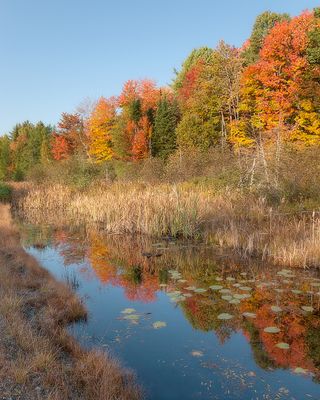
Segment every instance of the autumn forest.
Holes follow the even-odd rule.
[[[320,27],[320,10],[316,9],[292,18],[288,15],[266,12],[257,17],[251,36],[239,49],[221,41],[215,49],[204,47],[193,50],[177,73],[169,87],[158,87],[153,80],[127,80],[120,95],[109,98],[102,97],[93,104],[83,102],[74,114],[63,113],[56,127],[24,122],[17,124],[9,135],[0,137],[0,178],[5,179],[23,180],[37,164],[44,165],[53,161],[61,162],[77,155],[96,164],[117,160],[134,162],[154,157],[166,160],[178,149],[193,148],[205,151],[214,147],[227,148],[235,153],[259,147],[263,143],[266,147],[270,144],[289,143],[299,148],[319,145],[320,135],[319,97]]]

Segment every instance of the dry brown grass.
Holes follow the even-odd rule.
[[[17,232],[13,229],[9,207],[0,204],[0,323],[1,327],[0,350],[0,389],[9,395],[18,392],[21,399],[31,399],[78,400],[82,399],[93,400],[128,400],[141,398],[141,392],[131,373],[123,370],[118,363],[105,353],[85,350],[66,331],[66,324],[86,317],[86,311],[81,301],[63,284],[58,282],[21,248]]]
[[[99,185],[84,191],[75,191],[66,186],[42,186],[32,188],[21,195],[17,190],[14,194],[14,205],[23,216],[35,223],[48,222],[56,225],[58,219],[68,223],[78,223],[93,224],[108,232],[115,233],[140,233],[155,236],[163,236],[168,235],[195,238],[202,236],[220,246],[232,249],[245,256],[256,256],[280,264],[299,267],[320,266],[320,212],[295,214],[280,213],[277,208],[271,209],[264,198],[239,190],[215,192],[207,187],[199,185],[185,184],[172,185],[168,184],[151,185],[137,184],[116,184],[110,185]]]

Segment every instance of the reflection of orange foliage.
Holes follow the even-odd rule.
[[[281,306],[284,311],[279,313],[274,313],[271,309],[274,299],[274,294],[271,290],[264,289],[257,289],[252,299],[242,305],[242,311],[251,311],[256,313],[256,318],[251,320],[252,324],[260,331],[260,338],[265,350],[270,358],[278,365],[287,368],[292,368],[301,367],[311,371],[317,371],[308,354],[308,348],[306,342],[306,337],[307,329],[305,317],[299,310],[301,306],[299,297],[287,292],[281,296],[286,297],[281,299]],[[276,334],[264,333],[264,329],[270,326],[275,326],[279,328],[280,332]],[[276,343],[284,342],[290,344],[290,350],[284,350],[276,347]],[[246,337],[250,337],[249,333],[245,332]]]
[[[119,280],[119,285],[124,288],[125,294],[127,298],[131,301],[140,301],[146,303],[152,302],[156,300],[156,293],[159,288],[159,284],[158,277],[145,273],[144,272],[141,283],[137,284],[128,279],[125,275],[121,275],[121,277]]]
[[[116,284],[117,282],[117,270],[116,266],[110,263],[108,259],[109,253],[107,247],[103,243],[98,235],[91,233],[90,236],[90,245],[88,253],[88,257],[91,263],[91,265],[100,281],[104,284],[109,284],[107,283]]]

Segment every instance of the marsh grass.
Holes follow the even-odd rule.
[[[66,328],[67,324],[86,318],[87,312],[81,301],[65,284],[58,282],[20,247],[19,236],[13,227],[8,206],[0,205],[0,323],[1,327],[0,350],[0,377],[2,385],[7,385],[7,392],[20,390],[25,399],[30,399],[81,400],[132,400],[141,398],[141,390],[136,384],[132,374],[122,369],[119,364],[106,353],[84,350],[68,332]]]
[[[227,189],[216,191],[211,186],[190,183],[168,184],[115,183],[111,185],[101,183],[82,191],[74,190],[67,186],[36,186],[20,194],[16,190],[14,196],[14,204],[19,213],[34,223],[50,223],[54,225],[60,220],[69,223],[93,225],[109,233],[119,234],[123,233],[144,234],[161,237],[166,236],[201,239],[227,249],[231,249],[243,256],[253,256],[279,264],[299,267],[320,266],[320,213],[316,211],[306,212],[285,212],[278,206],[271,207],[267,198],[248,191]]]

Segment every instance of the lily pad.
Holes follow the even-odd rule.
[[[307,374],[308,372],[307,370],[301,367],[296,367],[298,368],[295,368],[293,372],[297,374]]]
[[[189,286],[185,288],[187,289],[185,290],[187,290],[193,291],[197,288],[193,286]]]
[[[232,291],[229,289],[222,289],[220,290],[219,291],[219,292],[224,294],[229,293]]]
[[[276,313],[283,311],[282,310],[282,308],[278,306],[271,306],[271,310]]]
[[[316,287],[320,287],[320,282],[315,282],[311,283],[311,286]]]
[[[197,357],[201,357],[203,356],[203,352],[198,350],[193,350],[191,353],[192,356]]]
[[[275,346],[281,349],[282,349],[286,350],[290,348],[290,345],[284,342],[279,342],[281,343],[277,343]]]
[[[139,315],[135,314],[127,314],[129,315],[125,315],[123,318],[127,320],[137,321],[140,318]]]
[[[303,291],[296,289],[291,290],[292,293],[297,294],[301,294],[302,292]]]
[[[234,317],[230,314],[226,313],[222,313],[220,314],[219,314],[217,318],[220,320],[228,320],[233,318]]]
[[[210,286],[210,289],[215,290],[219,290],[223,288],[223,286],[219,285],[214,285]]]
[[[245,294],[235,294],[232,296],[236,299],[239,299],[240,300],[245,298]]]
[[[230,301],[234,298],[232,296],[228,295],[224,295],[220,297],[224,300]]]
[[[251,312],[245,312],[242,314],[244,317],[251,318],[256,318],[256,314]]]
[[[163,328],[167,326],[166,322],[162,321],[157,321],[153,323],[153,327],[154,329],[158,329]]]
[[[313,312],[314,310],[315,309],[311,306],[302,306],[301,309],[307,312]]]
[[[271,326],[270,327],[266,327],[264,330],[264,332],[269,333],[279,333],[280,331],[281,330],[277,327]]]
[[[227,277],[226,280],[229,281],[235,281],[235,278],[231,277]]]
[[[207,289],[201,288],[198,288],[194,289],[194,292],[197,293],[203,293],[207,291]]]
[[[122,311],[120,312],[123,314],[131,314],[135,312],[136,310],[133,308],[127,308]]]
[[[240,304],[240,300],[237,299],[233,299],[229,301],[229,304]]]
[[[250,291],[253,289],[250,287],[244,286],[240,286],[239,289],[243,291]]]

